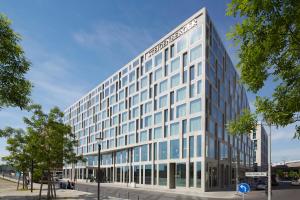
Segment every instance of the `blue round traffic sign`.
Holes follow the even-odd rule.
[[[247,193],[250,192],[250,188],[249,184],[245,183],[241,183],[241,185],[240,183],[238,188],[239,192],[243,193]]]

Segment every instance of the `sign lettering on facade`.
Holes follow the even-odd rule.
[[[245,176],[248,177],[262,177],[267,176],[267,172],[245,172]]]
[[[186,24],[177,31],[161,42],[147,52],[145,54],[145,59],[147,59],[149,58],[161,50],[168,45],[181,36],[197,25],[197,20],[198,17],[192,20],[188,23]]]

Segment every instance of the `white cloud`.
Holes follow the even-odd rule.
[[[119,47],[136,55],[143,47],[151,44],[154,40],[146,30],[138,27],[107,21],[100,21],[91,28],[91,30],[82,30],[77,32],[73,34],[75,41],[84,46],[93,47],[99,48],[101,45],[101,48],[110,51],[110,47],[115,47],[113,48]]]

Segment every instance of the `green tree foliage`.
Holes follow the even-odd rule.
[[[29,104],[32,85],[27,79],[26,81],[25,75],[30,67],[30,63],[25,57],[24,52],[22,48],[19,43],[21,38],[19,34],[15,33],[11,28],[11,23],[9,19],[4,15],[0,13],[0,108],[12,106],[13,107],[19,107],[22,109],[26,107]]]
[[[248,133],[253,130],[255,130],[257,122],[256,117],[256,115],[251,113],[248,109],[244,109],[246,110],[243,110],[242,115],[240,115],[237,119],[232,121],[232,123],[230,123],[227,125],[227,129],[231,134],[235,135],[239,135],[243,134]]]
[[[3,159],[6,160],[9,165],[13,167],[16,171],[21,172],[23,175],[23,189],[26,188],[27,190],[27,184],[24,184],[25,179],[24,179],[27,174],[28,174],[31,158],[31,156],[26,149],[27,148],[28,136],[24,130],[20,129],[7,128],[3,131],[7,137],[7,145],[6,149],[11,153]],[[18,185],[19,187],[19,182]]]
[[[238,16],[242,19],[241,23],[236,24],[228,35],[230,39],[232,39],[236,45],[240,45],[239,55],[240,59],[238,66],[241,72],[241,80],[248,88],[252,92],[257,93],[264,85],[267,80],[272,80],[276,86],[271,97],[257,97],[256,102],[257,113],[262,115],[270,123],[279,126],[284,126],[299,121],[300,102],[300,0],[233,0],[228,6],[227,15],[234,16]],[[300,138],[300,128],[296,126],[296,137]]]
[[[10,128],[6,128],[0,132],[0,137],[8,137],[8,143],[9,147],[7,148],[10,153],[7,159],[11,165],[16,167],[16,169],[24,171],[28,170],[31,165],[31,161],[34,161],[35,172],[34,177],[41,176],[42,173],[44,178],[48,183],[48,193],[47,197],[50,198],[50,192],[51,188],[50,184],[51,180],[51,172],[54,170],[61,169],[65,163],[75,163],[79,161],[85,161],[82,156],[77,156],[73,148],[77,146],[77,142],[74,138],[74,134],[72,134],[70,126],[63,123],[63,113],[56,107],[52,108],[49,113],[43,113],[41,105],[32,105],[27,108],[34,114],[29,118],[25,117],[24,121],[27,126],[26,133],[22,130]]]

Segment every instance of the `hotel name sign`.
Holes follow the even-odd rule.
[[[172,34],[164,40],[155,46],[147,52],[145,54],[145,59],[147,59],[149,58],[161,50],[169,44],[171,43],[178,38],[184,34],[197,25],[197,18],[200,16],[198,16],[183,26],[178,30],[174,33]]]

